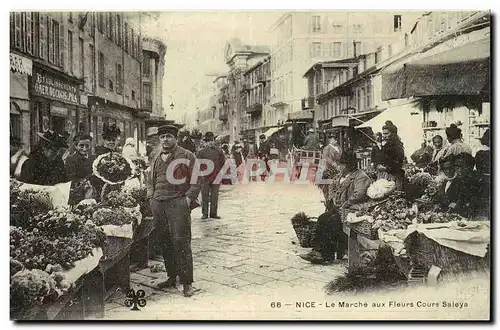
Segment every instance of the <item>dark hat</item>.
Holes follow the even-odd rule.
[[[334,133],[332,132],[328,132],[327,135],[328,138],[332,138],[336,137]]]
[[[171,134],[176,137],[177,137],[179,129],[175,126],[171,125],[164,125],[159,127],[158,128],[158,136],[164,135],[167,134]]]
[[[259,137],[259,139],[265,139],[266,137],[266,135],[265,134],[261,134]]]
[[[115,124],[109,125],[105,124],[103,127],[103,131],[102,135],[103,139],[115,139],[122,134],[120,130]]]
[[[205,133],[204,140],[207,141],[213,141],[215,138],[214,133],[209,131]]]
[[[43,133],[37,132],[37,134],[41,139],[41,144],[51,148],[57,149],[60,148],[66,148],[68,147],[65,136],[62,135],[54,131],[50,130],[47,131]]]
[[[489,146],[490,142],[490,129],[488,128],[480,139],[479,139],[482,145]]]
[[[255,139],[255,137],[253,136],[249,136],[248,139],[250,141],[254,141]]]
[[[339,162],[340,163],[350,165],[358,164],[357,163],[357,158],[356,153],[350,150],[348,150],[343,152],[342,153],[340,157]]]
[[[74,136],[73,141],[75,143],[77,143],[82,140],[88,140],[92,141],[92,136],[90,134],[82,133],[84,132],[79,132]]]

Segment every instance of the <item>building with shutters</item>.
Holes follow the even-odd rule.
[[[162,113],[161,82],[164,70],[165,45],[154,41],[155,49],[145,48],[151,54],[147,70],[154,73],[154,83],[149,90],[143,88],[143,43],[140,28],[140,14],[131,12],[10,12],[10,42],[10,81],[11,135],[20,139],[28,149],[39,142],[36,133],[50,129],[60,132],[67,131],[72,135],[80,131],[90,133],[94,138],[94,146],[102,143],[101,136],[104,124],[116,124],[122,132],[121,143],[129,136],[144,144],[146,134],[146,120],[154,113]],[[149,83],[153,82],[149,76]]]

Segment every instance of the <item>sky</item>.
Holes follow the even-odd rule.
[[[179,121],[185,112],[193,112],[197,109],[187,109],[187,101],[192,87],[198,82],[205,80],[203,76],[207,73],[217,72],[226,73],[228,68],[224,61],[224,49],[228,40],[234,37],[240,38],[244,44],[250,44],[271,45],[271,40],[266,32],[283,13],[270,11],[262,12],[239,12],[235,11],[201,12],[177,11],[175,12],[161,12],[148,19],[142,18],[143,33],[151,37],[158,38],[166,44],[167,50],[165,61],[166,65],[163,83],[163,106],[168,112],[166,116]],[[171,111],[169,106],[172,101],[175,105],[174,111]]]

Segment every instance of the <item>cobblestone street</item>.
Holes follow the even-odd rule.
[[[116,319],[138,318],[153,319],[179,318],[183,319],[200,318],[204,319],[217,318],[251,318],[253,313],[277,312],[270,307],[271,302],[291,303],[300,298],[309,300],[313,297],[324,297],[324,285],[344,272],[346,263],[330,265],[313,265],[301,259],[298,255],[310,250],[300,247],[290,220],[293,215],[302,211],[311,216],[318,216],[323,209],[321,192],[311,184],[293,184],[256,182],[248,185],[221,186],[219,210],[220,220],[201,220],[201,208],[195,209],[192,215],[192,244],[194,263],[195,287],[200,288],[201,292],[190,299],[183,297],[180,286],[176,289],[159,290],[155,288],[156,283],[166,278],[166,272],[153,273],[148,269],[131,274],[132,288],[146,290],[148,305],[135,314],[131,314],[130,309],[124,306],[124,294],[120,292],[116,293],[106,306],[105,318]],[[231,315],[225,314],[231,310]]]

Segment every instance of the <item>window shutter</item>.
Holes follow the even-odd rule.
[[[52,21],[49,15],[46,18],[47,29],[48,49],[48,59],[50,63],[54,63],[54,48],[53,29]]]
[[[21,49],[24,53],[26,50],[26,13],[24,12],[22,13],[21,14],[21,39],[20,37],[21,45]]]
[[[63,67],[64,62],[62,59],[63,52],[62,49],[64,45],[64,24],[59,24],[58,22],[54,21],[54,25],[53,29],[54,31],[54,51],[55,61],[54,63],[60,67]]]
[[[39,18],[39,57],[42,59],[46,59],[47,46],[46,43],[46,28],[45,23],[46,21],[45,16],[40,15]]]
[[[30,12],[29,11],[26,15],[26,49],[27,53],[32,54],[33,54],[33,43],[32,24],[33,22],[32,17],[32,13]]]

